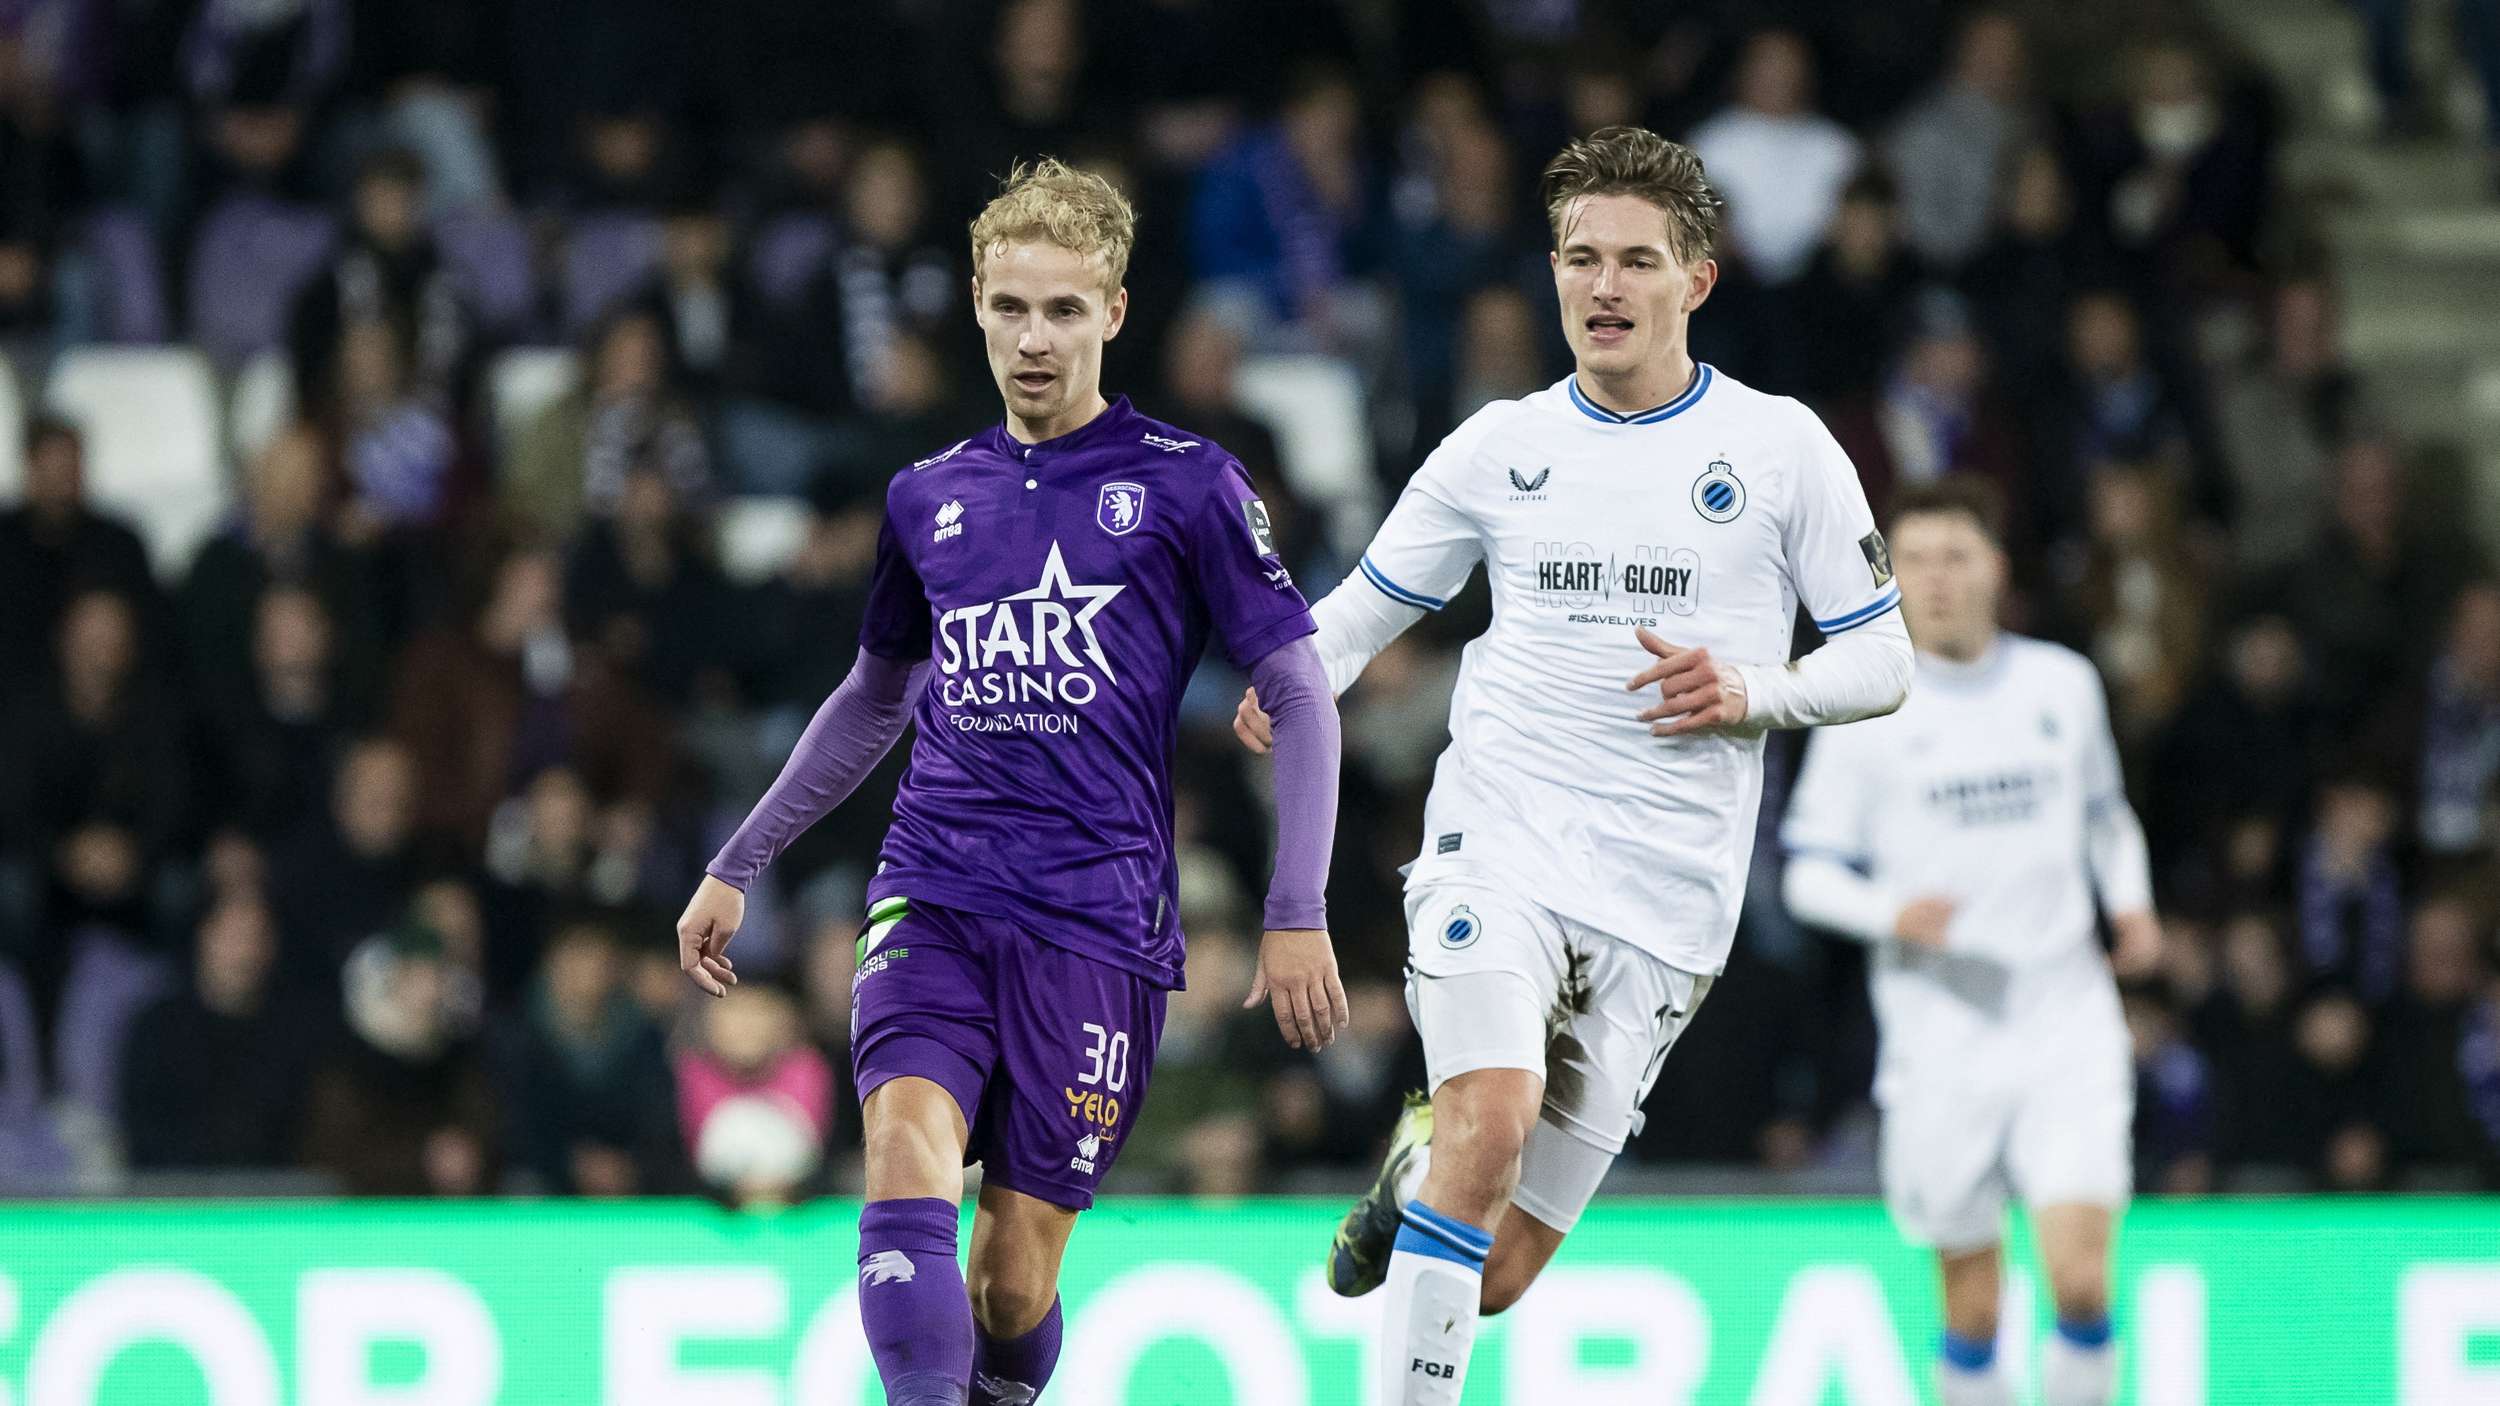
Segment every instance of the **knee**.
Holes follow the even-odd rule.
[[[1444,1095],[1435,1101],[1434,1152],[1436,1163],[1455,1155],[1472,1162],[1505,1165],[1517,1159],[1541,1111],[1532,1075],[1511,1079],[1488,1079],[1481,1076],[1463,1076],[1445,1086]],[[1484,1074],[1510,1075],[1518,1072],[1504,1070]]]
[[[1023,1337],[1041,1324],[1057,1297],[1055,1286],[1038,1275],[976,1265],[967,1278],[967,1290],[976,1324],[985,1336],[1000,1341]]]

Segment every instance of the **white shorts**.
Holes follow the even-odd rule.
[[[1706,995],[1714,978],[1677,970],[1629,943],[1569,920],[1496,884],[1438,878],[1409,890],[1405,900],[1410,933],[1407,1003],[1424,1044],[1430,1090],[1459,1075],[1486,1068],[1527,1069],[1546,1081],[1541,1118],[1526,1143],[1514,1205],[1556,1230],[1569,1231],[1594,1195],[1612,1161],[1642,1122],[1639,1108],[1660,1072],[1665,1056]]]
[[[2025,1039],[1992,1040],[1953,1059],[1929,1058],[1922,1066],[1885,1080],[1880,1161],[1887,1206],[1906,1238],[1950,1254],[1998,1244],[2009,1198],[2031,1207],[2076,1204],[2122,1209],[2132,1191],[2133,1068],[2127,1030],[2115,1017],[2115,1000],[2106,1019],[2097,1010]]]

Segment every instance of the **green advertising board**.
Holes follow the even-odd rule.
[[[830,1202],[772,1216],[739,1215],[694,1202],[23,1205],[0,1212],[0,1406],[860,1406],[881,1401],[857,1322],[853,1207]],[[1816,1406],[1928,1402],[1939,1311],[1927,1261],[1898,1242],[1879,1208],[1857,1202],[1609,1201],[1594,1208],[1537,1288],[1481,1336],[1465,1400],[1485,1406]],[[2128,1221],[2118,1275],[2125,1401],[2149,1406],[2252,1402],[2276,1406],[2469,1406],[2500,1401],[2500,1200],[2183,1201],[2140,1205]],[[1085,1218],[1067,1263],[1067,1347],[1047,1401],[1072,1406],[1369,1406],[1374,1301],[1334,1299],[1316,1271],[1337,1207],[1310,1201],[1201,1202],[1111,1201]],[[2045,1311],[2028,1251],[2017,1243],[2004,1348],[2027,1402]]]

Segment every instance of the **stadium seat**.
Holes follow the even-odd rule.
[[[7,358],[0,358],[0,505],[13,505],[22,494],[24,466],[23,437],[25,417],[24,400],[14,367]]]
[[[781,496],[749,496],[729,499],[720,506],[717,522],[717,543],[722,570],[738,585],[754,585],[766,580],[784,568],[806,540],[810,514],[804,499]]]
[[[291,363],[284,351],[268,350],[255,355],[236,378],[228,402],[228,449],[236,465],[249,465],[294,420],[297,399]]]
[[[492,337],[505,338],[526,335],[535,329],[538,312],[538,285],[529,231],[519,218],[503,212],[473,211],[447,217],[435,229],[436,244],[444,261],[458,279],[483,330]]]
[[[191,339],[221,366],[238,366],[252,354],[282,343],[297,295],[327,264],[337,239],[331,216],[313,206],[255,196],[235,196],[217,206],[204,220],[194,246],[187,302]]]
[[[499,462],[510,462],[522,435],[548,405],[577,388],[583,374],[580,356],[570,349],[558,347],[526,347],[507,350],[495,357],[488,370],[488,384]]]
[[[153,235],[141,214],[126,209],[104,209],[88,218],[83,241],[95,293],[99,335],[106,341],[119,344],[154,345],[166,341],[170,330],[163,269]]]
[[[1247,357],[1238,368],[1234,391],[1241,409],[1271,425],[1277,437],[1280,468],[1296,495],[1327,514],[1339,539],[1333,544],[1350,557],[1362,552],[1372,525],[1379,521],[1373,472],[1373,449],[1359,374],[1343,361],[1313,354]]]
[[[765,225],[755,238],[749,264],[749,276],[762,301],[774,311],[790,311],[804,298],[810,281],[831,256],[838,238],[831,217],[816,213],[802,212],[779,216]]]
[[[67,352],[56,364],[45,397],[49,406],[84,430],[89,495],[98,505],[128,517],[147,543],[158,575],[178,580],[199,546],[227,513],[232,495],[221,465],[218,406],[213,375],[207,359],[194,350],[88,347]]]
[[[109,1119],[119,1107],[121,1057],[131,1024],[151,1004],[176,984],[169,960],[149,952],[111,928],[100,925],[71,934],[72,959],[55,1025],[55,1070],[59,1095]]]
[[[662,256],[661,222],[648,217],[610,214],[586,216],[575,223],[565,246],[563,266],[563,332],[569,338],[579,338],[613,308],[642,289],[659,272]]]

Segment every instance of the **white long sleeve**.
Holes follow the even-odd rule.
[[[1311,608],[1317,629],[1316,644],[1332,695],[1342,695],[1381,651],[1427,613],[1422,607],[1402,603],[1381,592],[1358,568],[1337,588]]]
[[[1826,853],[1805,852],[1792,855],[1787,862],[1782,892],[1789,911],[1799,921],[1868,943],[1890,941],[1901,904],[1887,888]]]
[[[1899,611],[1894,609],[1832,636],[1804,657],[1786,665],[1739,664],[1748,694],[1747,730],[1811,727],[1846,723],[1893,713],[1907,697],[1915,669],[1915,653]]]
[[[2109,726],[2105,692],[2096,687],[2092,694],[2100,724],[2084,763],[2087,789],[2085,838],[2087,863],[2097,897],[2104,912],[2113,915],[2152,910],[2153,890],[2147,841],[2140,822],[2124,794],[2122,770],[2114,736]]]

